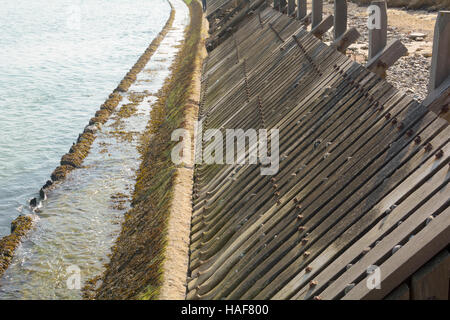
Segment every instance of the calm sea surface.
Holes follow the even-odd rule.
[[[88,0],[80,1],[58,0],[0,0],[0,216],[0,236],[9,234],[10,223],[18,214],[18,209],[36,194],[58,164],[61,157],[70,147],[89,120],[162,28],[170,13],[169,4],[164,0]]]

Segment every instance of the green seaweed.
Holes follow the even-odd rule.
[[[192,88],[196,57],[199,48],[202,19],[201,7],[197,1],[186,1],[189,5],[191,21],[186,31],[185,41],[178,54],[172,67],[172,74],[165,82],[151,111],[151,119],[141,140],[140,150],[142,157],[142,162],[139,169],[132,202],[133,207],[126,213],[121,232],[112,250],[111,258],[103,275],[95,280],[91,280],[85,288],[85,298],[92,299],[158,299],[164,275],[162,269],[165,258],[165,249],[167,241],[167,226],[177,171],[176,166],[172,163],[170,155],[175,142],[171,142],[171,134],[174,130],[183,126]]]
[[[28,216],[20,216],[14,220],[11,224],[11,234],[7,236],[0,239],[0,276],[5,272],[11,262],[14,255],[14,252],[18,245],[20,244],[21,240],[33,226],[33,220],[31,216],[27,215]]]

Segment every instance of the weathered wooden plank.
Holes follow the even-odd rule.
[[[333,27],[333,23],[334,19],[332,15],[331,15],[329,16],[328,16],[312,29],[311,32],[312,34],[320,39],[321,39],[324,34],[332,27]]]
[[[397,60],[403,56],[407,55],[408,51],[406,47],[402,44],[400,40],[395,40],[391,42],[383,49],[371,59],[370,59],[366,65],[366,68],[384,78],[387,69],[394,64]]]
[[[386,175],[382,174],[378,177],[386,177],[383,187],[379,187],[376,192],[367,192],[367,190],[360,189],[357,193],[364,195],[377,195],[375,196],[369,197],[365,200],[357,200],[357,211],[351,214],[347,214],[343,220],[341,214],[350,209],[351,207],[355,205],[355,201],[359,196],[356,194],[350,198],[348,202],[344,202],[339,209],[332,210],[333,214],[319,226],[316,230],[311,228],[309,225],[321,215],[330,211],[327,207],[320,210],[324,212],[320,214],[316,213],[311,220],[306,222],[306,230],[310,233],[308,237],[309,239],[308,244],[302,246],[298,245],[297,251],[301,254],[303,250],[308,250],[312,256],[319,254],[329,241],[335,239],[355,218],[357,219],[364,212],[364,208],[369,208],[374,204],[389,191],[389,186],[392,187],[408,173],[408,171],[401,173],[403,171],[399,169],[399,174],[389,179]],[[288,267],[285,272],[285,276],[289,277],[293,267]],[[339,221],[340,225],[339,227],[333,226],[332,222]],[[308,214],[303,209],[302,214],[307,220]],[[286,253],[283,259],[288,261],[288,256]],[[418,161],[420,161],[420,157],[416,157],[416,166]],[[280,283],[281,279],[280,278],[274,283]],[[414,162],[410,164],[413,169],[414,167]],[[319,239],[316,246],[315,239]],[[371,180],[376,182],[376,177]],[[371,186],[368,182],[365,186]],[[299,261],[305,260],[300,257]],[[314,247],[319,245],[319,249]],[[405,168],[409,168],[406,164]],[[390,163],[396,163],[394,161]],[[279,263],[284,263],[280,261]]]
[[[411,296],[412,300],[448,300],[449,298],[450,265],[450,255],[448,251],[444,250],[417,271],[411,278]]]
[[[246,298],[270,298],[282,291],[284,297],[311,297],[310,290],[320,293],[329,286],[327,281],[317,283],[316,290],[307,287],[307,279],[318,277],[331,279],[344,275],[336,261],[352,261],[361,254],[361,248],[353,245],[391,232],[375,228],[385,216],[385,210],[394,204],[399,205],[387,221],[394,227],[395,221],[416,213],[442,184],[436,175],[448,163],[447,148],[442,159],[433,160],[438,148],[447,141],[446,124],[421,106],[400,94],[388,84],[322,43],[300,28],[300,23],[269,8],[245,18],[232,37],[225,40],[211,55],[205,66],[206,73],[203,81],[202,116],[205,120],[205,128],[280,128],[280,171],[272,177],[260,177],[259,165],[198,165],[195,172],[195,209],[192,224],[190,279],[188,286],[189,298],[201,299]],[[204,147],[211,151],[213,144]],[[303,217],[298,220],[299,209]],[[298,40],[291,39],[293,32]],[[309,264],[314,269],[306,271]],[[427,144],[432,143],[431,153]]]
[[[448,208],[436,217],[427,227],[422,230],[385,262],[380,267],[380,271],[382,275],[380,289],[374,290],[367,288],[365,281],[361,282],[346,295],[344,299],[354,300],[355,299],[380,299],[397,286],[407,277],[417,270],[423,264],[430,259],[450,243],[450,208]]]
[[[435,188],[440,186],[446,175],[445,170],[441,166],[433,167],[434,159],[430,159],[418,170],[387,195],[367,214],[347,231],[347,234],[357,236],[359,230],[367,230],[356,242],[352,242],[350,247],[344,246],[345,251],[341,252],[339,247],[330,246],[318,257],[313,261],[309,263],[313,271],[306,275],[303,271],[294,278],[275,298],[284,298],[292,296],[292,293],[301,289],[298,293],[293,296],[294,299],[307,299],[319,294],[336,276],[341,271],[345,272],[347,268],[351,268],[354,261],[360,256],[362,251],[372,245],[388,230],[397,224],[407,214],[413,210],[428,197],[434,193]],[[301,282],[306,282],[314,278],[319,284],[314,288],[303,287]],[[343,234],[335,241],[335,245],[339,243],[344,244],[342,240],[347,236]],[[395,203],[398,210],[394,211],[385,218]],[[419,185],[418,189],[410,193],[411,186]],[[440,168],[441,174],[436,174],[439,170]],[[331,263],[327,263],[328,258]],[[432,178],[427,180],[430,175]]]
[[[345,54],[348,47],[356,41],[360,36],[360,34],[356,28],[352,28],[348,30],[347,30],[343,35],[335,40],[331,45],[331,47],[335,48],[340,52]]]
[[[442,189],[434,195],[427,204],[423,206],[406,219],[396,226],[395,232],[391,232],[378,241],[381,241],[369,251],[356,263],[352,267],[329,286],[319,295],[325,299],[331,299],[343,297],[345,286],[351,283],[357,283],[360,276],[365,275],[367,268],[372,265],[380,266],[380,260],[387,256],[396,255],[395,247],[406,242],[413,234],[415,238],[414,232],[420,225],[424,225],[428,217],[441,209],[445,204],[448,199],[446,192],[448,192],[448,180],[446,180]],[[384,295],[379,298],[381,298],[401,283],[393,284],[389,291],[385,291]],[[403,280],[410,276],[406,275]],[[385,274],[381,276],[385,279]],[[361,252],[365,249],[362,247]]]
[[[408,285],[404,283],[388,295],[385,299],[388,300],[410,300],[410,289]]]

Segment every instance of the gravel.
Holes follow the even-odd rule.
[[[427,87],[431,66],[431,44],[424,41],[432,41],[432,39],[426,39],[426,37],[411,37],[411,33],[403,32],[394,26],[388,26],[388,41],[399,38],[408,49],[409,55],[401,58],[391,67],[387,71],[387,80],[398,89],[420,102],[424,100],[428,91]],[[348,3],[348,28],[356,27],[361,34],[357,42],[350,47],[347,53],[351,55],[355,60],[362,64],[367,63],[368,47],[368,37],[367,18],[365,14],[367,8],[358,6],[352,3]],[[324,15],[333,14],[333,4],[324,3]],[[326,42],[331,42],[333,38],[332,29],[322,38]],[[414,33],[415,29],[410,31]]]

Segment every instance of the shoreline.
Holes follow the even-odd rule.
[[[40,199],[34,198],[30,201],[30,207],[35,213],[38,209],[38,203],[42,200],[47,198],[47,192],[54,188],[59,183],[63,181],[71,171],[82,167],[84,159],[88,156],[91,147],[96,137],[96,133],[107,121],[121,101],[123,96],[121,94],[126,92],[129,88],[136,80],[136,75],[141,72],[159,46],[161,42],[165,37],[172,26],[175,15],[171,3],[168,2],[171,8],[171,12],[169,17],[162,29],[151,42],[147,48],[137,61],[113,91],[95,114],[89,121],[83,132],[79,136],[76,144],[72,145],[68,153],[64,154],[61,159],[60,164],[53,172],[50,178],[39,191]],[[21,243],[23,238],[33,229],[35,221],[38,219],[38,215],[34,214],[22,215],[11,222],[11,234],[0,239],[0,278],[8,268],[12,261],[16,249]]]
[[[186,29],[184,42],[171,68],[172,72],[165,82],[153,107],[147,131],[142,140],[142,160],[133,196],[133,207],[127,214],[109,262],[103,275],[88,281],[84,289],[84,298],[89,299],[185,299],[186,288],[191,212],[191,199],[193,168],[177,166],[172,163],[170,155],[175,142],[171,141],[171,134],[175,129],[186,128],[193,136],[193,124],[197,117],[201,70],[201,60],[205,53],[201,44],[205,40],[202,31],[203,14],[198,1],[185,2],[190,12],[190,23]]]

